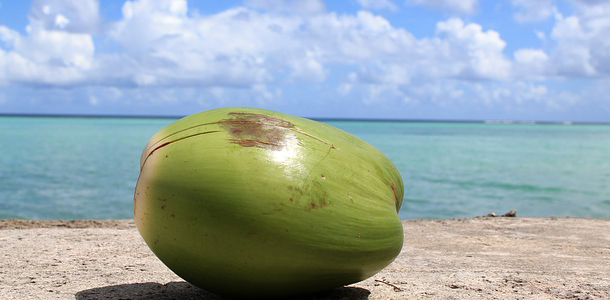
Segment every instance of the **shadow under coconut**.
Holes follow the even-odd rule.
[[[158,300],[182,299],[187,300],[219,300],[228,299],[198,288],[186,282],[170,282],[166,284],[149,282],[145,283],[140,283],[116,285],[94,288],[81,291],[75,294],[76,300],[117,300],[122,299],[145,300],[143,299]],[[367,289],[356,287],[343,287],[303,297],[289,298],[292,300],[367,300],[371,292]]]

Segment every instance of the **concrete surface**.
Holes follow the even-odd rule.
[[[362,282],[327,292],[299,299],[561,299],[610,299],[610,219],[530,218],[487,217],[469,219],[404,221],[405,243],[402,252],[395,262],[378,274]],[[190,285],[175,275],[156,258],[141,239],[132,221],[42,221],[0,220],[0,299],[197,299],[208,300],[221,298]]]

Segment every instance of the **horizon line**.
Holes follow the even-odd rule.
[[[411,119],[389,118],[385,119],[381,118],[357,118],[349,117],[345,118],[337,117],[302,117],[317,121],[335,121],[358,122],[393,122],[416,123],[470,123],[474,124],[519,125],[610,125],[610,121],[588,121],[566,120],[520,120],[498,119]],[[10,117],[59,118],[108,118],[141,119],[180,119],[189,115],[144,115],[122,114],[68,114],[24,113],[0,113],[0,117]]]

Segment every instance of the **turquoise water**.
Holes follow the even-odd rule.
[[[377,147],[391,159],[401,172],[405,185],[404,204],[399,216],[404,219],[470,217],[484,215],[490,212],[503,213],[515,208],[519,216],[560,216],[610,218],[610,125],[499,125],[460,123],[433,123],[333,121],[328,123],[358,136]],[[140,154],[149,137],[174,120],[170,119],[4,117],[0,117],[0,218],[47,219],[121,219],[133,217],[133,192],[138,174]]]

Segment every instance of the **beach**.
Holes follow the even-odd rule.
[[[405,241],[402,252],[394,262],[378,274],[364,281],[341,288],[298,299],[610,299],[610,219],[484,217],[480,218],[441,220],[413,220],[403,221]],[[145,244],[131,220],[103,221],[46,221],[0,220],[0,299],[218,299],[222,298],[192,286],[175,275],[158,260]]]

